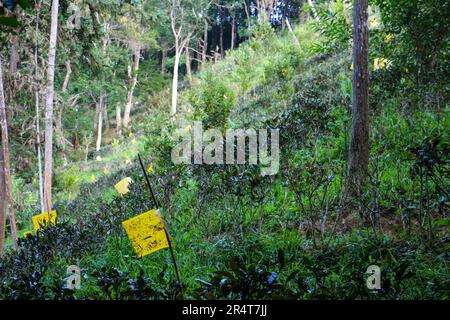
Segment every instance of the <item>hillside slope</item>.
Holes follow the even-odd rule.
[[[168,114],[168,99],[161,101],[159,109],[151,110],[134,130],[140,133],[138,144],[131,154],[141,153],[147,165],[152,163],[154,170],[150,176],[173,240],[184,289],[176,282],[169,251],[162,250],[141,259],[137,259],[120,222],[154,208],[140,168],[135,159],[118,169],[114,164],[109,172],[83,185],[74,200],[57,204],[59,222],[26,239],[21,239],[19,253],[10,252],[0,260],[0,298],[59,299],[163,299],[182,298],[266,299],[282,297],[299,299],[356,298],[407,299],[426,298],[449,299],[449,220],[443,217],[430,227],[430,238],[417,226],[417,214],[424,220],[440,214],[448,179],[427,181],[427,203],[423,202],[420,178],[413,170],[420,167],[419,150],[429,150],[437,162],[448,154],[448,106],[440,110],[405,104],[404,91],[386,89],[389,69],[373,71],[371,96],[372,124],[371,178],[369,191],[358,205],[358,214],[350,214],[344,205],[343,190],[345,180],[351,105],[351,61],[349,51],[319,56],[311,48],[316,36],[304,26],[295,30],[301,46],[295,47],[290,33],[278,35],[267,29],[228,55],[224,60],[199,72],[190,87],[181,93],[179,118],[173,121]],[[280,170],[277,175],[261,177],[258,165],[225,166],[175,165],[171,160],[171,151],[175,143],[172,134],[179,122],[186,126],[194,120],[202,120],[205,126],[221,128],[280,128]],[[383,277],[382,290],[372,294],[366,287],[364,278],[368,265],[381,265]],[[82,289],[74,292],[63,288],[68,265],[79,265],[82,273]],[[129,194],[120,197],[112,188],[125,176],[133,179]],[[399,241],[407,236],[409,241]]]

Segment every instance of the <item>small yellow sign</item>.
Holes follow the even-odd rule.
[[[24,231],[23,236],[25,238],[30,238],[28,237],[32,236],[32,232],[28,230],[26,231]]]
[[[134,181],[129,177],[122,179],[120,182],[115,185],[115,189],[117,190],[120,195],[124,195],[128,193],[129,193],[129,185]]]
[[[38,215],[32,217],[33,227],[34,225],[34,231],[37,232],[41,227],[46,226],[50,224],[56,224],[56,221],[57,215],[56,211],[52,211]]]
[[[161,218],[158,210],[152,210],[123,222],[122,223],[135,251],[139,258],[161,249],[168,248],[169,246],[168,240],[166,236],[164,223]]]

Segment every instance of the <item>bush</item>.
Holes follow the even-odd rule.
[[[205,129],[214,128],[226,128],[228,124],[230,113],[235,104],[235,97],[234,92],[230,89],[218,78],[210,72],[206,74],[206,75],[201,84],[191,95],[189,101],[194,108],[194,113],[197,119],[203,121],[203,125]]]

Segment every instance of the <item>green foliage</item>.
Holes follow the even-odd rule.
[[[203,121],[203,124],[206,129],[213,128],[226,128],[231,110],[235,105],[235,99],[234,92],[221,82],[220,79],[211,73],[207,73],[203,81],[202,85],[197,87],[196,91],[193,91],[188,102],[193,106],[196,118]]]
[[[317,6],[316,12],[318,20],[313,22],[313,27],[315,31],[319,32],[323,37],[320,42],[316,43],[314,47],[314,52],[333,52],[351,47],[352,33],[352,21],[346,16],[347,12],[344,11],[344,3],[349,2],[348,0],[337,0],[327,4]]]
[[[450,22],[448,18],[450,14],[450,5],[448,1],[442,0],[433,1],[423,0],[414,0],[410,1],[404,0],[397,1],[393,0],[373,0],[380,8],[384,32],[393,38],[389,41],[385,41],[386,51],[390,53],[389,58],[395,60],[395,64],[401,69],[407,69],[413,74],[419,73],[419,79],[428,80],[436,77],[435,73],[446,72],[448,75],[448,64],[444,62],[448,59]]]
[[[57,201],[58,225],[44,228],[32,237],[20,240],[20,251],[9,251],[0,260],[0,298],[13,299],[292,299],[449,299],[448,168],[448,106],[434,105],[428,100],[438,101],[439,90],[410,98],[415,85],[406,79],[401,84],[395,68],[380,69],[371,74],[371,134],[370,175],[367,190],[358,203],[356,216],[349,215],[343,201],[350,122],[351,84],[350,53],[342,49],[333,54],[311,55],[311,44],[315,39],[309,28],[297,27],[295,33],[301,44],[300,49],[293,45],[292,34],[257,36],[214,65],[207,65],[195,77],[191,87],[181,92],[179,120],[202,119],[206,127],[235,127],[280,128],[281,170],[278,176],[261,177],[258,166],[212,166],[174,165],[170,158],[176,121],[167,111],[170,99],[161,93],[158,106],[141,114],[142,120],[133,128],[138,144],[131,145],[131,137],[114,142],[109,150],[104,150],[101,161],[91,161],[70,167],[57,176],[58,188],[79,193],[72,201]],[[121,225],[122,221],[153,208],[139,165],[135,161],[124,165],[126,159],[133,160],[139,150],[147,166],[151,162],[155,168],[150,178],[163,209],[162,214],[169,228],[182,278],[183,295],[171,267],[170,253],[165,249],[138,260]],[[78,77],[69,90],[80,89],[80,104],[85,105],[90,99],[86,93],[98,94],[107,87],[108,78],[91,87],[87,70],[77,66],[84,77]],[[64,289],[67,265],[80,265],[82,276],[82,289],[75,292]],[[377,264],[382,270],[382,290],[370,293],[365,284],[367,266]],[[120,197],[112,186],[125,177],[133,178],[129,194]],[[158,76],[150,74],[139,90],[139,99],[144,102]],[[23,180],[15,179],[15,193],[26,196]],[[99,60],[106,75],[114,71],[114,66]],[[90,117],[79,113],[80,127]],[[114,55],[113,61],[121,61],[119,49]],[[101,173],[106,166],[112,170],[108,176]],[[142,72],[153,68],[150,60]],[[20,226],[24,227],[28,218],[24,215]],[[88,180],[95,173],[95,181]]]

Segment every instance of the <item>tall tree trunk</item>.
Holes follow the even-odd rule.
[[[6,210],[7,206],[6,201],[6,188],[4,176],[4,169],[3,152],[0,152],[0,258],[3,254],[5,245],[6,233]]]
[[[94,97],[95,103],[95,112],[93,120],[94,127],[93,125],[94,130],[93,134],[95,134],[97,132],[98,128],[98,118],[100,111],[100,105],[97,99],[95,98]]]
[[[192,76],[191,59],[189,47],[189,42],[188,42],[185,47],[185,51],[186,69],[187,75],[189,82],[192,82]]]
[[[37,12],[36,20],[35,37],[36,35],[35,54],[34,58],[35,68],[35,79],[36,83],[35,94],[35,100],[36,122],[36,142],[37,148],[38,168],[39,188],[40,204],[40,208],[42,213],[45,211],[44,198],[43,173],[42,175],[42,157],[40,129],[40,119],[41,115],[40,108],[40,96],[39,73],[39,64],[38,57],[39,53],[37,40],[39,33],[39,15]]]
[[[101,95],[98,104],[99,104],[98,109],[99,109],[98,116],[97,136],[96,151],[99,152],[101,148],[102,134],[103,114],[102,116],[103,110],[103,95]]]
[[[3,165],[2,170],[3,168],[3,172],[5,183],[5,194],[7,202],[7,207],[9,215],[9,219],[11,230],[11,235],[14,249],[18,250],[17,240],[18,242],[17,231],[14,209],[13,205],[12,184],[9,150],[9,143],[8,130],[5,99],[4,95],[3,78],[2,60],[0,55],[0,117],[1,137]]]
[[[209,25],[207,20],[205,18],[204,23],[204,33],[203,37],[202,56],[202,64],[204,64],[205,63],[207,58],[208,40],[208,31]]]
[[[288,17],[286,17],[285,21],[289,31],[292,35],[294,39],[294,41],[298,47],[300,47],[300,43],[291,26],[289,21]]]
[[[62,92],[65,93],[67,89],[70,79],[72,71],[71,67],[71,63],[72,62],[68,61],[66,63],[66,74],[62,87]]]
[[[18,65],[20,58],[18,51],[19,41],[19,36],[16,35],[12,36],[10,51],[9,68],[9,73],[10,77],[14,78],[17,72]]]
[[[130,126],[130,115],[133,103],[133,100],[134,90],[136,86],[138,78],[138,74],[140,59],[140,48],[135,48],[133,56],[134,57],[133,64],[132,74],[131,75],[129,71],[130,81],[130,89],[129,87],[127,102],[125,108],[123,122],[124,127],[128,128],[129,130]]]
[[[282,29],[283,31],[286,27],[286,22],[288,18],[288,0],[284,0],[283,3],[283,12],[281,20],[282,22]]]
[[[167,54],[168,50],[164,48],[162,50],[161,68],[161,73],[165,73],[166,71],[165,67],[167,58]]]
[[[118,102],[116,105],[116,134],[120,136],[121,134],[122,119],[121,118],[121,110],[120,105]]]
[[[47,76],[47,88],[46,107],[45,122],[46,126],[45,131],[45,160],[44,183],[44,196],[46,211],[52,211],[52,186],[53,164],[53,117],[54,95],[54,87],[55,65],[57,40],[58,28],[58,22],[59,0],[52,0],[51,19],[51,26]]]
[[[107,104],[107,98],[106,94],[104,94],[103,107],[104,125],[105,123],[105,131],[109,131],[110,128],[109,119]]]
[[[223,10],[221,7],[220,14],[220,41],[219,39],[220,45],[220,51],[222,58],[224,55],[224,21],[223,14]]]
[[[347,183],[347,195],[354,197],[360,195],[366,181],[368,173],[369,149],[369,117],[368,96],[369,88],[368,65],[368,49],[369,45],[368,36],[368,0],[355,0],[354,5],[354,40],[353,49],[354,71],[353,84],[352,119],[351,138],[349,152],[349,163]]]
[[[232,27],[231,34],[231,49],[232,51],[235,47],[236,37],[236,22],[234,17],[231,17],[231,23]]]
[[[177,111],[178,90],[179,65],[182,52],[182,49],[181,51],[178,44],[176,47],[175,61],[174,64],[173,76],[172,87],[172,100],[171,115],[175,115]]]

